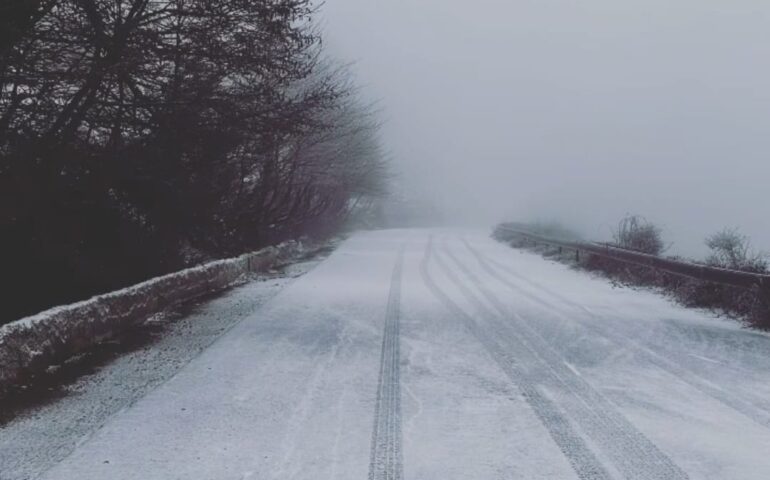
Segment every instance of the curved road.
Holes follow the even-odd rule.
[[[448,230],[393,230],[355,234],[324,262],[254,311],[169,379],[108,420],[41,478],[53,480],[150,479],[573,479],[770,479],[770,337],[701,311],[686,310],[649,291],[613,287],[608,281],[494,242],[485,232]]]

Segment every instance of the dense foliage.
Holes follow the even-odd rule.
[[[0,323],[53,304],[71,301],[179,268],[207,258],[232,255],[291,237],[332,230],[383,191],[384,165],[371,112],[358,102],[344,70],[322,60],[321,39],[311,20],[315,12],[310,0],[5,0],[0,8],[0,261],[5,301],[0,309]]]

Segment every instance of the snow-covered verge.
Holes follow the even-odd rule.
[[[0,397],[10,388],[31,374],[42,371],[48,366],[82,351],[107,338],[117,336],[128,327],[177,303],[222,290],[240,281],[253,272],[263,272],[282,262],[306,252],[301,242],[291,241],[233,258],[215,261],[148,280],[139,284],[69,305],[55,307],[35,315],[20,319],[0,327]]]
[[[513,230],[507,228],[505,223],[496,227],[492,234],[492,238],[513,248],[529,250],[551,259],[556,260],[583,270],[597,273],[619,284],[652,288],[670,297],[685,307],[706,309],[725,315],[757,329],[770,330],[770,276],[760,271],[722,268],[689,259],[656,256],[609,247],[611,255],[606,255],[604,245],[578,240],[574,244],[568,233],[559,240],[559,234],[542,234],[535,229],[534,238],[526,233],[522,234],[516,229],[528,232],[528,225],[515,225]],[[586,246],[578,251],[574,245]]]
[[[68,456],[80,444],[90,437],[114,415],[127,408],[170,379],[235,326],[268,305],[277,296],[322,263],[335,248],[335,240],[276,266],[263,273],[249,275],[248,281],[214,294],[183,302],[129,328],[118,338],[109,340],[50,369],[45,375],[27,379],[23,385],[15,386],[12,398],[0,400],[0,477],[4,480],[29,480],[39,478],[42,473]]]

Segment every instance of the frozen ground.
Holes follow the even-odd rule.
[[[330,258],[259,306],[234,312],[231,301],[211,302],[204,308],[211,317],[243,318],[165,381],[138,388],[135,382],[120,380],[105,390],[125,397],[124,390],[136,392],[131,400],[90,422],[95,403],[66,397],[45,406],[66,416],[80,415],[89,426],[78,445],[64,448],[65,453],[35,460],[19,444],[59,436],[58,413],[28,415],[0,429],[0,479],[41,478],[56,480],[137,479],[509,479],[770,479],[770,337],[699,311],[683,309],[650,292],[614,287],[604,280],[492,241],[485,232],[437,230],[394,230],[359,234],[346,241]],[[262,287],[253,283],[232,294],[244,299],[260,296]],[[102,390],[86,390],[78,396],[92,397]]]
[[[13,405],[0,404],[0,480],[37,479],[41,473],[64,458],[116,413],[124,409],[169,378],[229,329],[319,262],[321,258],[286,266],[278,271],[256,277],[248,283],[211,298],[181,307],[152,319],[145,325],[126,335],[121,342],[105,344],[85,357],[61,366],[58,371],[23,398],[17,398]]]

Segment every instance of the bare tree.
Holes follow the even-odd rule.
[[[9,0],[0,7],[0,262],[13,283],[8,286],[7,318],[37,308],[113,288],[202,259],[241,252],[294,236],[339,226],[355,210],[384,189],[385,168],[372,111],[359,103],[345,68],[322,61],[321,37],[312,20],[317,7],[309,0]]]
[[[619,221],[617,228],[613,233],[613,237],[615,244],[622,248],[624,248],[654,255],[659,255],[665,251],[665,246],[663,242],[661,229],[647,220],[643,217],[638,215],[627,215]]]
[[[753,251],[748,237],[740,233],[737,228],[724,228],[724,229],[711,235],[704,240],[711,253],[706,260],[708,264],[725,268],[760,273],[768,272],[768,258],[766,254]]]

